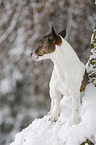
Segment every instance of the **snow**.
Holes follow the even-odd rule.
[[[18,81],[22,80],[23,77],[21,73],[16,69],[14,69],[12,76],[13,77],[7,77],[1,80],[0,83],[0,93],[5,94],[10,93],[12,90],[13,92],[13,90],[16,86],[16,81]]]
[[[22,80],[23,76],[19,71],[15,69],[13,72],[12,78],[16,81],[18,80]]]
[[[11,92],[14,86],[14,82],[12,82],[10,78],[5,78],[1,80],[0,85],[0,91],[3,95],[4,94]]]
[[[70,96],[68,97],[64,96],[62,100],[61,101],[61,112],[60,116],[56,122],[53,122],[49,121],[49,116],[45,116],[41,119],[36,119],[26,128],[15,136],[15,141],[9,145],[79,145],[87,139],[89,139],[96,144],[96,103],[96,87],[93,86],[95,85],[89,84],[88,84],[85,90],[85,93],[82,100],[81,110],[80,114],[81,112],[82,121],[77,125],[70,126],[71,112],[71,101],[72,101]],[[87,143],[85,144],[87,145]]]

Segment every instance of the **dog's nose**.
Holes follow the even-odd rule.
[[[33,52],[32,54],[31,52],[30,56],[32,57]]]
[[[38,57],[38,55],[33,51],[32,55],[32,59],[36,60]]]

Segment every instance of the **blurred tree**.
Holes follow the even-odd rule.
[[[87,1],[79,0],[47,0],[49,1],[41,0],[1,0],[0,3],[0,145],[8,145],[11,140],[16,132],[28,125],[34,118],[38,117],[42,117],[48,111],[49,107],[48,86],[49,78],[51,74],[52,68],[52,64],[49,60],[38,62],[38,63],[31,60],[30,56],[30,52],[35,49],[40,39],[47,33],[49,33],[50,28],[52,23],[54,23],[55,27],[58,32],[66,28],[67,30],[67,34],[66,38],[76,51],[81,60],[86,63],[89,56],[90,48],[89,44],[93,26],[96,18],[96,10],[94,5],[94,1],[86,0]]]

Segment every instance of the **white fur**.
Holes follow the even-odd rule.
[[[51,108],[49,113],[48,113],[50,116],[50,118],[52,121],[57,120],[60,113],[60,105],[61,95],[68,96],[69,94],[72,98],[72,124],[78,124],[79,122],[79,115],[80,97],[80,89],[81,83],[83,79],[83,76],[85,71],[85,67],[83,63],[81,62],[73,49],[69,44],[67,41],[66,41],[60,36],[62,39],[62,43],[60,46],[56,45],[56,47],[55,51],[50,54],[46,54],[43,56],[38,58],[38,60],[46,59],[49,58],[53,61],[54,65],[54,67],[51,78],[50,85],[50,90],[51,104]]]

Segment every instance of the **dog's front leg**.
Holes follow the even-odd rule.
[[[50,89],[51,105],[51,108],[49,113],[47,114],[51,116],[50,117],[49,119],[52,121],[56,121],[58,119],[60,112],[60,106],[61,94],[58,89],[54,86],[53,85]]]

